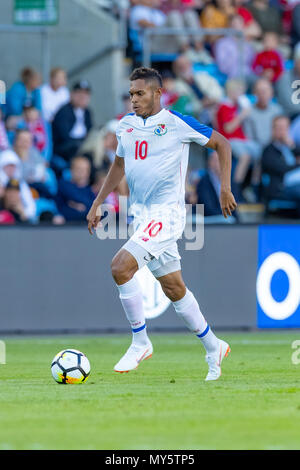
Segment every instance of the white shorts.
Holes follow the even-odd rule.
[[[131,253],[137,261],[139,269],[146,264],[155,277],[158,277],[181,269],[180,261],[181,257],[178,250],[177,241],[182,235],[185,225],[185,212],[181,211],[165,208],[158,211],[145,213],[134,220],[133,224],[134,232],[130,239],[122,247]]]

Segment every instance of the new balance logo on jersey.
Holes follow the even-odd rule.
[[[130,133],[135,129],[131,128],[128,128],[126,131],[126,132]]]
[[[165,135],[167,132],[167,128],[165,124],[158,124],[158,125],[154,131],[155,134],[159,136]]]

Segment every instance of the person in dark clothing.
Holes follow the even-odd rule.
[[[297,46],[295,45],[300,42],[300,4],[298,3],[294,8],[292,12],[292,29],[291,34],[292,42],[293,46]]]
[[[200,180],[197,185],[196,191],[198,200],[196,201],[200,204],[204,204],[204,215],[207,216],[222,215],[219,199],[220,195],[221,184],[220,175],[220,167],[217,152],[213,151],[209,154],[207,171],[204,175]]]
[[[262,159],[262,171],[263,179],[267,174],[269,181],[265,186],[264,193],[267,200],[274,199],[293,200],[298,203],[300,215],[300,152],[295,147],[289,136],[289,118],[285,116],[276,116],[273,121],[273,138],[271,143],[264,149]]]
[[[23,223],[28,221],[28,217],[27,217],[24,205],[22,201],[20,190],[20,186],[19,181],[15,179],[11,179],[6,185],[2,199],[0,201],[0,211],[4,211],[11,215],[12,219],[11,223]]]
[[[72,159],[71,166],[71,180],[67,181],[63,179],[60,180],[58,186],[58,192],[56,198],[56,202],[59,213],[68,221],[84,221],[95,196],[89,184],[91,171],[91,165],[89,159],[83,156],[77,156]]]
[[[70,102],[60,108],[55,116],[52,124],[53,150],[53,154],[61,157],[68,162],[76,155],[92,127],[92,118],[90,110],[88,108],[90,102],[91,90],[89,83],[84,80],[74,85]]]

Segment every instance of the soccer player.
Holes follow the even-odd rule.
[[[111,266],[112,274],[119,292],[119,296],[132,330],[132,344],[114,368],[115,372],[127,372],[136,368],[141,361],[151,357],[153,350],[152,344],[147,334],[143,306],[142,292],[138,282],[134,276],[135,272],[146,265],[161,284],[163,291],[173,304],[176,312],[184,321],[189,329],[199,338],[205,348],[208,367],[207,381],[218,379],[221,374],[221,362],[230,351],[229,345],[214,334],[207,323],[192,292],[186,287],[182,277],[180,259],[177,243],[184,229],[186,219],[185,200],[185,181],[190,143],[194,142],[218,151],[221,169],[221,185],[220,204],[225,219],[237,206],[231,191],[231,147],[227,140],[216,131],[200,123],[194,118],[161,108],[162,82],[160,75],[155,69],[141,67],[134,70],[130,77],[130,96],[134,112],[128,114],[121,119],[117,132],[118,146],[114,162],[87,216],[88,228],[91,234],[100,222],[101,214],[101,205],[106,198],[118,185],[125,174],[130,191],[130,206],[134,216],[134,233],[113,258]]]

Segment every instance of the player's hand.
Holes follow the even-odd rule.
[[[222,211],[224,218],[227,218],[227,216],[231,216],[233,211],[237,208],[237,204],[233,195],[231,191],[229,190],[223,190],[221,189],[220,199],[220,203]]]
[[[88,213],[86,218],[88,222],[88,229],[91,235],[93,235],[93,229],[96,229],[100,221],[101,215],[101,204],[97,203],[94,201]]]

